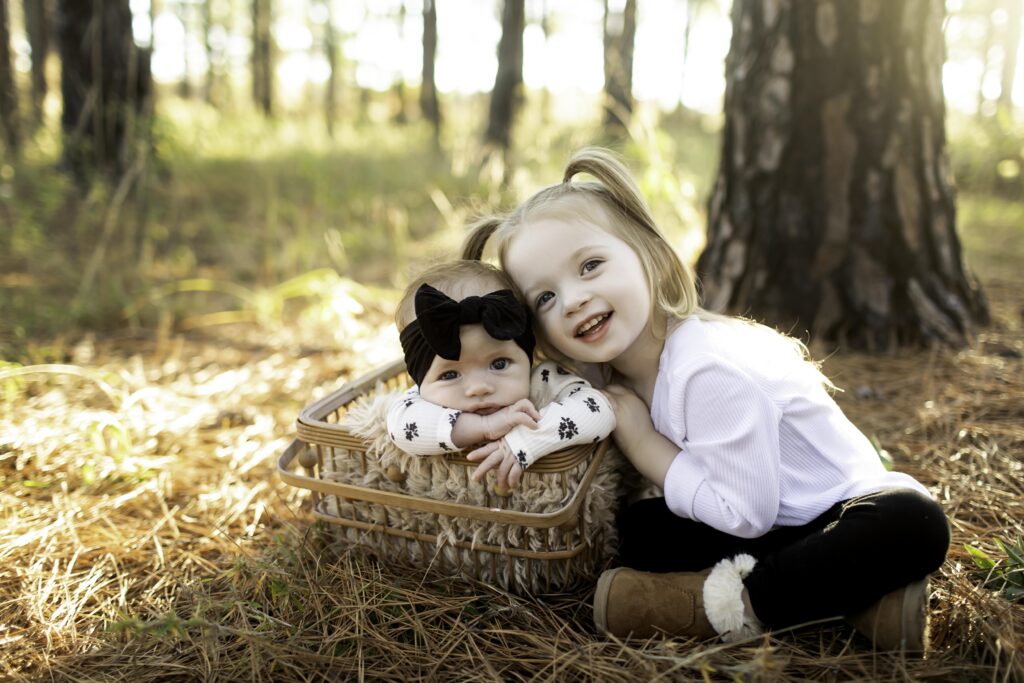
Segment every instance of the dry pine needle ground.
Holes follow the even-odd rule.
[[[53,353],[68,362],[0,383],[0,677],[16,680],[333,680],[355,678],[394,680],[594,679],[599,680],[1024,680],[1024,608],[981,586],[964,543],[998,554],[994,539],[1012,540],[1023,534],[1024,344],[1020,287],[987,282],[995,320],[970,350],[911,353],[882,357],[835,355],[824,368],[845,391],[836,397],[854,421],[892,455],[895,465],[922,480],[939,498],[954,527],[949,559],[932,583],[933,654],[924,661],[877,653],[840,622],[788,632],[733,646],[673,640],[625,644],[593,634],[588,592],[525,598],[407,568],[385,566],[352,554],[323,554],[323,531],[311,524],[306,496],[278,481],[274,469],[300,407],[368,368],[366,349],[380,346],[370,332],[361,347],[311,350],[283,332],[233,330],[229,333],[55,342]],[[387,327],[383,316],[366,329]]]

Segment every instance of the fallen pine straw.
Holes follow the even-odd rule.
[[[1010,540],[1023,533],[1024,493],[1021,458],[1024,447],[1024,342],[1016,295],[995,289],[997,321],[968,352],[931,351],[883,357],[836,355],[824,367],[844,392],[836,397],[856,423],[890,453],[898,468],[912,473],[933,491],[951,519],[954,537],[948,561],[932,582],[932,655],[923,661],[877,652],[841,622],[818,624],[730,646],[677,639],[630,643],[598,637],[592,630],[589,591],[520,598],[489,587],[326,550],[323,530],[311,524],[306,495],[279,482],[273,468],[300,407],[368,368],[351,355],[231,329],[222,337],[84,340],[54,361],[84,368],[120,396],[116,406],[100,383],[79,374],[25,373],[0,381],[0,519],[0,677],[16,680],[269,680],[642,680],[1024,680],[1024,608],[983,587],[963,544],[970,543],[996,556],[995,538]]]

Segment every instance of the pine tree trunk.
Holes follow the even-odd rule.
[[[272,0],[252,0],[252,63],[253,95],[256,106],[266,116],[273,116],[273,75],[271,34],[272,14]]]
[[[191,7],[187,5],[176,5],[175,10],[178,19],[181,24],[183,32],[182,67],[183,71],[182,78],[178,85],[178,90],[179,96],[183,99],[191,99],[193,95],[193,90],[191,80],[191,63],[189,53],[190,34],[192,29],[191,24]]]
[[[623,138],[627,133],[633,108],[632,82],[633,60],[636,26],[636,0],[626,0],[622,12],[610,12],[607,0],[605,0],[604,31],[604,62],[605,84],[604,126],[606,134],[614,138]]]
[[[135,48],[132,31],[132,17],[127,0],[96,0],[92,2],[77,0],[59,0],[57,16],[57,39],[61,57],[62,127],[64,138],[64,163],[79,180],[85,180],[91,171],[97,170],[115,176],[121,175],[134,158],[137,143],[148,128],[147,103],[151,89],[149,55]]]
[[[334,134],[334,124],[336,113],[338,66],[336,33],[334,25],[334,15],[329,1],[327,7],[327,16],[324,31],[324,50],[329,70],[325,91],[325,118],[328,135],[333,138]]]
[[[422,70],[422,83],[420,95],[420,103],[422,114],[432,125],[435,143],[439,141],[441,125],[441,113],[439,107],[435,78],[435,69],[437,46],[437,16],[435,0],[423,0],[423,47]]]
[[[20,147],[20,134],[18,104],[11,56],[10,41],[8,0],[0,0],[0,125],[4,146],[12,156],[18,155]]]
[[[490,101],[489,120],[485,136],[485,142],[507,152],[511,144],[511,127],[522,96],[521,90],[523,63],[523,33],[525,26],[525,0],[505,0],[504,4],[502,24],[502,34],[498,49],[498,65],[495,82]]]
[[[942,0],[906,0],[901,3],[782,0],[767,3],[737,2],[733,8],[733,37],[727,64],[726,117],[719,174],[709,205],[709,241],[697,264],[708,308],[747,314],[798,334],[809,331],[814,339],[856,348],[885,349],[900,344],[943,343],[956,346],[967,342],[976,323],[987,322],[987,306],[977,283],[966,275],[955,227],[955,204],[946,147],[941,71],[945,55]]]
[[[393,123],[397,125],[404,125],[408,123],[408,119],[406,96],[406,90],[403,73],[399,72],[392,88],[393,96],[395,100],[395,109],[392,119]],[[404,43],[405,25],[405,21],[407,14],[406,4],[404,0],[400,3],[398,15],[398,30],[400,43]]]
[[[44,0],[24,0],[23,4],[24,12],[25,28],[31,51],[31,84],[32,114],[33,120],[36,125],[42,122],[44,114],[43,105],[47,92],[46,69],[46,60],[49,52],[48,3]]]
[[[218,99],[216,93],[218,87],[219,65],[218,67],[219,55],[215,54],[215,50],[211,40],[211,33],[214,25],[213,8],[214,0],[205,0],[202,5],[202,17],[203,43],[207,61],[207,67],[204,82],[203,92],[204,100],[209,104],[214,104]]]

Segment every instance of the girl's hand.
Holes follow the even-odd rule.
[[[496,441],[500,439],[517,426],[525,426],[530,429],[537,429],[540,413],[529,399],[524,398],[511,405],[501,409],[490,415],[482,416],[483,434],[484,438],[490,441]]]
[[[524,471],[504,439],[486,444],[469,453],[466,457],[472,462],[482,461],[474,471],[472,477],[474,481],[481,481],[489,470],[497,468],[497,483],[499,489],[510,489],[519,485]]]
[[[647,406],[639,396],[628,388],[618,385],[610,385],[602,390],[614,409],[616,420],[616,427],[613,433],[614,440],[621,451],[644,477],[659,487],[663,487],[666,474],[672,462],[679,452],[679,448],[671,441],[656,431]]]
[[[616,418],[616,427],[614,431],[614,438],[621,448],[625,449],[625,445],[629,443],[637,443],[655,431],[648,407],[638,395],[630,389],[618,384],[613,384],[606,387],[602,391],[611,404]]]

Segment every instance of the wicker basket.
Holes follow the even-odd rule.
[[[618,503],[620,456],[609,441],[566,449],[534,462],[517,490],[507,497],[494,492],[492,472],[483,483],[472,482],[469,475],[475,466],[458,453],[426,457],[403,456],[400,467],[383,457],[376,447],[355,435],[346,423],[348,413],[384,394],[405,390],[411,382],[401,361],[396,361],[347,385],[303,410],[297,422],[297,437],[279,458],[279,474],[286,483],[312,491],[315,516],[331,525],[339,541],[359,545],[384,558],[407,562],[446,573],[458,573],[512,590],[533,592],[564,589],[593,578],[609,562],[616,543],[614,519]],[[295,472],[296,461],[307,473]]]

